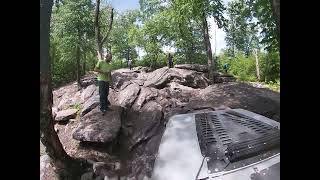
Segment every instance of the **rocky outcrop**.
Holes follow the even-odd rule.
[[[85,102],[87,100],[93,95],[94,91],[97,91],[98,89],[96,85],[93,84],[85,88],[81,94],[81,98],[82,102]]]
[[[91,142],[102,144],[119,140],[120,141],[120,150],[128,154],[128,158],[125,166],[128,171],[128,179],[141,179],[151,177],[152,167],[166,122],[172,115],[183,113],[187,113],[206,109],[213,110],[226,107],[235,108],[243,108],[274,119],[280,121],[280,113],[279,108],[280,102],[278,93],[244,84],[225,79],[219,80],[219,78],[234,78],[220,73],[216,80],[229,83],[223,83],[208,85],[208,81],[204,72],[207,71],[205,66],[197,65],[176,65],[175,68],[170,68],[164,67],[151,72],[146,68],[137,67],[132,70],[126,69],[121,69],[117,70],[112,73],[113,85],[109,90],[109,94],[108,98],[111,104],[112,111],[108,111],[103,117],[99,109],[99,98],[98,89],[94,81],[94,76],[91,76],[90,84],[82,90],[78,91],[76,85],[71,84],[63,88],[60,88],[53,92],[54,98],[53,116],[63,110],[72,108],[76,104],[81,108],[80,119],[72,123],[69,123],[73,130],[72,135],[69,134],[68,139],[72,136],[77,143],[80,141]],[[102,177],[108,173],[107,168],[102,165],[92,175]],[[76,146],[71,151],[80,151]],[[59,136],[64,131],[60,131]],[[78,153],[73,153],[76,157]]]
[[[201,73],[189,70],[175,68],[171,68],[165,67],[156,70],[148,74],[147,78],[144,84],[144,86],[149,87],[155,87],[159,89],[160,87],[160,89],[164,87],[169,83],[172,82],[176,82],[182,85],[183,85],[196,88],[204,88],[208,85],[208,81],[206,77]]]
[[[141,87],[141,90],[139,95],[132,107],[132,109],[137,110],[135,111],[139,111],[145,102],[146,102],[158,96],[158,89],[154,88]]]
[[[175,68],[184,69],[191,70],[199,72],[203,72],[204,73],[208,72],[208,70],[207,65],[191,64],[178,64],[174,66]]]
[[[83,116],[87,113],[91,111],[93,109],[98,106],[100,101],[99,96],[100,95],[95,95],[97,96],[93,96],[84,103],[82,110],[80,114],[82,116]]]
[[[131,107],[131,106],[135,100],[140,90],[140,86],[136,84],[130,84],[119,93],[118,98],[118,104],[123,107]]]
[[[76,109],[66,109],[68,110],[63,110],[56,113],[55,121],[66,121],[70,119],[72,119],[76,117],[77,113],[78,110]]]
[[[122,108],[118,106],[111,106],[109,111],[104,115],[103,115],[99,109],[99,107],[97,107],[84,116],[80,119],[80,123],[74,131],[72,137],[77,140],[81,141],[92,142],[101,142],[103,143],[110,142],[116,138],[120,129],[121,124],[121,120]]]
[[[229,74],[227,74],[217,73],[216,77],[215,78],[215,83],[220,83],[231,82],[235,82],[236,80],[237,79],[233,76]]]
[[[154,101],[148,101],[141,109],[140,114],[138,118],[132,119],[133,131],[131,146],[133,146],[142,141],[144,141],[148,139],[153,136],[158,129],[160,125],[160,123],[163,118],[163,109],[161,105]]]
[[[93,84],[96,84],[97,80],[97,78],[94,72],[88,72],[86,75],[81,78],[81,86],[85,88],[86,87]]]
[[[47,155],[42,155],[40,158],[40,180],[58,180],[58,176],[54,171],[53,166],[51,164],[51,160],[49,156]]]

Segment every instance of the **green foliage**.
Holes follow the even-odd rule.
[[[68,82],[72,81],[76,79],[77,66],[76,51],[78,46],[80,50],[80,62],[82,65],[86,64],[88,60],[93,60],[92,55],[90,55],[94,50],[93,41],[94,43],[93,15],[92,17],[93,6],[90,0],[66,0],[58,6],[54,7],[52,15],[50,45],[51,46],[50,51],[52,62],[52,67],[53,86],[55,87]],[[82,68],[78,70],[83,73],[84,73]]]
[[[116,69],[125,68],[127,67],[127,62],[122,59],[116,58],[113,57],[113,59],[111,63],[112,69]]]
[[[277,52],[270,52],[261,59],[261,66],[262,74],[261,78],[266,82],[268,83],[270,82],[274,83],[281,78],[280,77],[280,60],[279,53]]]
[[[218,58],[215,62],[218,69],[222,71],[222,66],[227,61],[230,65],[230,72],[244,81],[256,81],[256,73],[255,58],[252,53],[253,49],[260,49],[264,46],[268,48],[267,52],[259,53],[261,77],[263,81],[276,83],[279,79],[280,63],[278,51],[279,45],[276,39],[275,21],[272,15],[270,2],[266,0],[235,0],[228,4],[227,8],[222,4],[222,0],[140,0],[140,10],[132,10],[119,13],[115,9],[114,14],[113,26],[108,40],[104,47],[113,53],[112,69],[127,68],[127,57],[133,60],[133,65],[157,68],[167,66],[167,52],[163,51],[163,46],[175,47],[173,58],[174,64],[196,63],[206,65],[208,60],[204,43],[203,28],[203,20],[213,16],[219,27],[226,31],[226,38],[227,48]],[[80,47],[80,54],[81,74],[93,69],[97,61],[96,44],[93,21],[94,17],[94,3],[89,0],[66,0],[60,2],[53,10],[51,27],[50,52],[52,63],[52,76],[54,88],[75,80],[77,71],[76,58],[77,47]],[[105,35],[109,27],[110,9],[108,4],[103,1],[100,7],[100,24],[101,34]],[[142,59],[138,59],[137,47],[146,52]],[[228,14],[228,20],[223,16],[224,12]]]
[[[247,58],[244,53],[238,52],[233,58],[226,53],[222,53],[218,58],[218,62],[217,67],[219,71],[223,72],[223,65],[226,63],[230,64],[229,73],[236,76],[239,80],[244,81],[257,81],[256,72],[256,63],[254,55],[251,55]],[[279,54],[275,52],[271,53],[267,53],[259,52],[258,55],[260,72],[261,80],[269,84],[273,84],[280,80],[280,63]]]
[[[79,114],[82,108],[82,105],[80,103],[76,103],[72,105],[71,106],[72,109],[77,109]]]
[[[218,60],[218,69],[221,71],[223,71],[223,66],[226,62],[227,63],[231,66],[230,67],[228,72],[232,74],[242,81],[256,81],[256,71],[255,60],[253,56],[249,56],[248,58],[242,53],[237,53],[234,58],[226,57],[228,56],[221,55]]]
[[[275,80],[275,82],[272,82],[272,81],[268,83],[265,84],[266,87],[274,91],[280,92],[280,79],[276,79],[278,80]]]
[[[259,48],[258,43],[259,45],[259,37],[257,36],[258,28],[256,24],[253,20],[253,18],[248,7],[245,5],[244,0],[236,0],[232,1],[228,4],[227,13],[229,18],[226,28],[225,26],[226,34],[226,38],[225,36],[226,43],[231,52],[232,56],[234,56],[236,50],[240,51],[244,53],[248,56],[252,53],[253,48]]]
[[[110,40],[111,41],[110,43],[112,47],[112,54],[120,58],[128,59],[128,58],[132,59],[136,59],[137,57],[137,53],[135,49],[135,45],[134,42],[131,42],[130,33],[136,28],[134,24],[135,23],[137,19],[139,14],[138,11],[127,11],[122,14],[119,14],[115,16],[114,21],[113,28]]]

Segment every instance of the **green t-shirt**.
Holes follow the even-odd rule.
[[[105,61],[101,60],[100,59],[96,65],[96,68],[104,72],[105,73],[98,73],[98,75],[97,80],[99,81],[103,81],[110,82],[111,77],[109,77],[109,73],[111,72],[112,68],[110,64]]]

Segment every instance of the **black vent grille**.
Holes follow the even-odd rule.
[[[279,147],[280,143],[280,130],[263,122],[236,112],[229,110],[227,111],[217,111],[206,113],[196,114],[195,119],[197,134],[202,155],[210,159],[207,163],[209,169],[214,170],[218,172],[222,170],[230,163],[243,160],[247,158],[253,157],[257,159],[256,155],[263,153],[269,151],[273,151]]]
[[[223,116],[227,117],[227,118],[232,120],[237,123],[248,128],[249,128],[257,133],[262,134],[268,133],[269,131],[273,129],[273,127],[269,125],[255,119],[244,115],[233,111],[227,111],[226,113],[222,114]]]

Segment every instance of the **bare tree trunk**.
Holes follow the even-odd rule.
[[[255,51],[255,55],[256,65],[256,73],[258,81],[262,80],[261,79],[260,74],[259,62],[257,49],[253,50]]]
[[[54,129],[52,113],[52,99],[51,70],[51,66],[49,52],[49,42],[50,22],[51,14],[52,10],[53,0],[40,0],[40,139],[43,144],[46,148],[46,152],[51,159],[57,173],[60,175],[60,179],[78,179],[83,170],[81,163],[67,155]]]
[[[80,63],[81,59],[80,60],[81,56],[80,51],[81,37],[80,28],[79,26],[77,30],[78,34],[78,42],[76,50],[76,55],[77,71],[77,83],[79,91],[81,88],[81,81],[80,76],[81,78],[81,67]]]
[[[209,36],[207,20],[206,19],[205,13],[203,13],[203,28],[204,42],[206,49],[208,58],[208,62],[209,78],[213,84],[214,82],[214,75],[213,73],[215,68],[214,65],[214,61],[213,61],[211,45]]]
[[[81,74],[80,59],[80,49],[79,45],[77,45],[76,54],[77,70],[77,74],[76,72],[77,77],[77,81],[78,89],[81,89],[81,78],[80,80]]]
[[[107,41],[112,28],[113,20],[113,7],[111,10],[110,20],[109,27],[108,31],[105,37],[102,38],[102,36],[100,30],[99,22],[100,8],[100,0],[96,0],[95,15],[94,23],[95,29],[96,42],[97,50],[98,59],[101,60],[103,59],[103,44]]]
[[[87,74],[86,73],[86,57],[87,57],[85,53],[84,53],[83,66],[83,75]]]

